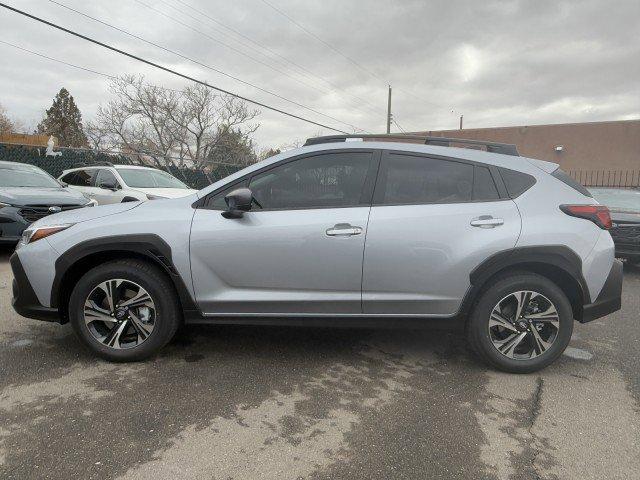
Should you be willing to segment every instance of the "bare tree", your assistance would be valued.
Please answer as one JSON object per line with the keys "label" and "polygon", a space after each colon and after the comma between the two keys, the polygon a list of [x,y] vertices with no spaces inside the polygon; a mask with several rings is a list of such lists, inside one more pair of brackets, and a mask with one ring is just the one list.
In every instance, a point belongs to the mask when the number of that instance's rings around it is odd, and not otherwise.
{"label": "bare tree", "polygon": [[0,104],[0,134],[4,134],[13,133],[16,131],[16,126],[14,122],[6,113],[6,109]]}
{"label": "bare tree", "polygon": [[90,125],[90,141],[103,147],[118,148],[124,151],[145,155],[161,167],[167,163],[179,166],[191,165],[200,168],[211,162],[211,153],[223,142],[230,132],[249,140],[260,124],[253,123],[259,112],[248,107],[246,103],[228,95],[220,94],[202,85],[190,85],[179,91],[167,89],[145,83],[143,77],[126,76],[112,80],[110,87],[113,97],[106,105],[99,107],[96,122]]}

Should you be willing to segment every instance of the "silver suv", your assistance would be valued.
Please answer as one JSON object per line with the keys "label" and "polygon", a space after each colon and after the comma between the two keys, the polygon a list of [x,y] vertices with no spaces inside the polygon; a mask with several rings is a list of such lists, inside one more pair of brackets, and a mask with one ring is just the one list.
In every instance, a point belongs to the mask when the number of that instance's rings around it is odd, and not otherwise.
{"label": "silver suv", "polygon": [[383,325],[416,327],[433,324],[432,320],[465,327],[467,338],[480,357],[497,368],[512,372],[532,372],[548,365],[560,356],[570,341],[574,321],[587,322],[620,309],[622,264],[614,258],[609,212],[554,164],[517,156],[512,146],[486,143],[485,150],[451,147],[449,140],[424,138],[418,145],[413,137],[393,142],[344,136],[311,138],[304,147],[275,156],[240,171],[188,197],[140,203],[126,203],[52,215],[28,228],[11,262],[15,278],[13,303],[17,312],[27,317],[71,323],[79,339],[97,354],[113,361],[141,360],[153,354],[169,342],[181,323],[334,325],[339,326]]}

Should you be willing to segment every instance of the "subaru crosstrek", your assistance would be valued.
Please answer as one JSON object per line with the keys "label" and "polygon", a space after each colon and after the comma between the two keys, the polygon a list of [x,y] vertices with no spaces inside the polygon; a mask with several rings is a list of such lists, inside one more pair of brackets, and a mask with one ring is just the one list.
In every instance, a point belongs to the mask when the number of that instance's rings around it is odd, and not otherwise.
{"label": "subaru crosstrek", "polygon": [[361,325],[412,326],[430,325],[430,320],[464,323],[468,341],[482,359],[497,368],[513,372],[531,372],[547,366],[561,355],[570,341],[574,320],[585,323],[620,309],[623,265],[615,259],[609,211],[554,164],[518,156],[508,149],[488,143],[487,151],[423,144],[352,140],[343,136],[310,139],[305,146],[256,163],[188,197],[150,202],[133,202],[60,213],[39,221],[26,231],[11,261],[15,279],[13,304],[17,312],[31,318],[70,322],[79,339],[97,354],[112,361],[140,360],[154,354],[170,340],[181,323],[236,324]]}

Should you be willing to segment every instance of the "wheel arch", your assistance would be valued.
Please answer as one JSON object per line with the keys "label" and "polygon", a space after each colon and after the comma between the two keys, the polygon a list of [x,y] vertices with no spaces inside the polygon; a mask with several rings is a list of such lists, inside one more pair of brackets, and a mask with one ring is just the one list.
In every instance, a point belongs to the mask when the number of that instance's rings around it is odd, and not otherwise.
{"label": "wheel arch", "polygon": [[51,291],[51,306],[59,309],[60,315],[60,322],[65,324],[68,320],[68,302],[72,291],[78,280],[90,269],[105,262],[122,259],[133,258],[145,261],[155,265],[161,269],[171,281],[176,291],[180,309],[187,315],[198,310],[188,289],[182,278],[172,263],[171,250],[168,244],[157,235],[150,234],[146,235],[126,235],[100,238],[83,242],[71,248],[58,258],[55,265],[55,276]]}
{"label": "wheel arch", "polygon": [[582,262],[579,256],[566,246],[558,245],[559,246],[526,247],[516,248],[500,252],[488,258],[470,273],[470,286],[461,308],[461,313],[466,316],[479,296],[487,286],[492,285],[497,278],[511,272],[531,272],[542,276],[554,282],[565,294],[571,303],[574,319],[580,321],[583,314],[583,306],[591,302],[588,288],[582,273]]}

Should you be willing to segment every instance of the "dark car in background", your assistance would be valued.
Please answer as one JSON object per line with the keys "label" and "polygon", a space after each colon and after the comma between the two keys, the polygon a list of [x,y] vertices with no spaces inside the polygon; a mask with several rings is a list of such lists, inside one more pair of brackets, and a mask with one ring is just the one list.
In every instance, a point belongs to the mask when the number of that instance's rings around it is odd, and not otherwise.
{"label": "dark car in background", "polygon": [[589,190],[597,201],[609,208],[613,224],[613,228],[609,230],[615,244],[615,251],[617,257],[626,259],[630,263],[640,264],[640,189],[623,188],[590,187]]}
{"label": "dark car in background", "polygon": [[46,216],[63,211],[96,205],[94,202],[81,193],[64,187],[55,179],[40,168],[31,165],[13,162],[0,161],[0,246],[16,244],[20,239],[23,231],[33,222]]}

